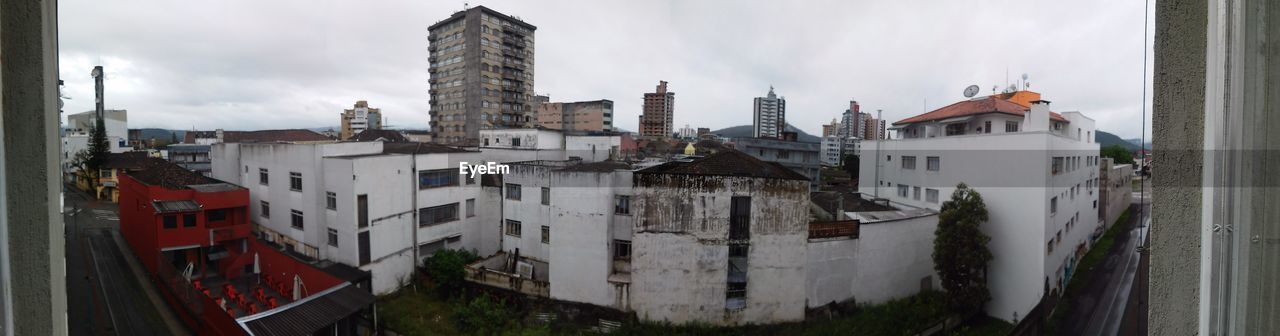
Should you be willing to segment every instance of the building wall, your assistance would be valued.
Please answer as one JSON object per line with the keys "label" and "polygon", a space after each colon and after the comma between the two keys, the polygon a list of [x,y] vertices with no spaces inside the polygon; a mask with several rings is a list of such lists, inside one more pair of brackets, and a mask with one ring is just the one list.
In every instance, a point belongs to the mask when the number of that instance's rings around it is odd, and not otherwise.
{"label": "building wall", "polygon": [[858,304],[875,304],[916,294],[926,286],[933,289],[940,289],[941,283],[936,274],[932,257],[934,236],[938,220],[936,214],[918,217],[879,222],[859,224],[859,238],[809,239],[806,266],[806,292],[807,308],[820,307],[831,303],[852,300]]}
{"label": "building wall", "polygon": [[[762,179],[737,177],[647,174],[636,174],[633,205],[637,218],[633,240],[631,307],[642,319],[678,323],[698,322],[719,325],[797,321],[804,319],[805,294],[804,290],[808,215],[808,185],[805,181]],[[728,232],[731,196],[752,196],[745,308],[726,311],[726,297],[728,262]]]}
{"label": "building wall", "polygon": [[[992,299],[986,307],[989,315],[1009,321],[1025,316],[1048,290],[1060,288],[1070,274],[1070,268],[1078,259],[1078,248],[1087,241],[1098,220],[1094,205],[1098,194],[1086,188],[1090,180],[1097,179],[1097,166],[1087,166],[1085,157],[1096,157],[1099,151],[1096,143],[1075,140],[1046,132],[1020,132],[957,136],[929,139],[905,139],[863,143],[859,192],[909,205],[937,210],[948,199],[958,183],[966,183],[982,195],[991,219],[982,225],[984,232],[992,238],[988,245],[995,258],[991,261],[989,286],[992,290]],[[1081,156],[1080,168],[1052,175],[1051,159],[1059,156]],[[916,157],[915,170],[901,168],[903,155]],[[927,171],[928,156],[940,157],[939,171]],[[1058,213],[1050,215],[1050,204],[1053,197],[1058,197]],[[898,185],[908,186],[907,198],[898,196]],[[928,200],[929,189],[938,190],[937,203]],[[1047,251],[1051,237],[1054,242],[1053,252]],[[1069,230],[1065,224],[1078,214]],[[921,190],[919,200],[914,195],[918,186]],[[1072,196],[1070,190],[1077,185],[1081,186]],[[1057,238],[1059,230],[1063,231],[1061,240]]]}
{"label": "building wall", "polygon": [[[517,128],[536,122],[534,95],[534,26],[480,5],[459,12],[429,27],[429,55],[431,79],[430,87],[433,140],[448,143],[473,141],[478,138],[480,130],[492,128]],[[484,92],[511,92],[512,96],[504,97],[500,94],[485,95]],[[485,82],[485,78],[496,79],[499,83]],[[460,36],[461,40],[446,38],[450,36]],[[462,62],[450,63],[450,59],[460,59]],[[518,107],[501,107],[508,103]],[[463,49],[448,49],[460,45]],[[484,106],[484,102],[497,105]],[[501,120],[504,116],[512,119]]]}
{"label": "building wall", "polygon": [[671,137],[673,129],[674,97],[674,93],[667,90],[667,81],[661,81],[653,93],[645,93],[643,98],[642,113],[639,117],[639,134],[643,137]]}
{"label": "building wall", "polygon": [[1107,158],[1101,158],[1099,168],[1101,173],[1099,194],[1100,210],[1099,218],[1103,220],[1102,227],[1109,228],[1132,203],[1132,182],[1134,175],[1133,165],[1113,165],[1113,159]]}
{"label": "building wall", "polygon": [[612,131],[613,102],[609,100],[598,100],[596,101],[570,102],[546,103],[538,105],[537,112],[538,124],[549,129],[577,131]]}
{"label": "building wall", "polygon": [[816,190],[821,181],[820,168],[822,161],[820,143],[811,143],[758,138],[734,139],[733,144],[736,149],[761,160],[778,163],[811,179],[811,187]]}
{"label": "building wall", "polygon": [[614,195],[631,193],[631,175],[629,171],[615,172],[556,172],[551,174],[552,193],[550,206],[554,220],[546,225],[551,225],[551,241],[549,253],[550,269],[549,277],[551,297],[555,299],[588,303],[623,310],[627,309],[625,302],[617,302],[622,287],[611,283],[607,280],[613,272],[612,244],[615,237],[623,236],[613,231],[620,229],[630,232],[632,223],[630,215],[614,215]]}

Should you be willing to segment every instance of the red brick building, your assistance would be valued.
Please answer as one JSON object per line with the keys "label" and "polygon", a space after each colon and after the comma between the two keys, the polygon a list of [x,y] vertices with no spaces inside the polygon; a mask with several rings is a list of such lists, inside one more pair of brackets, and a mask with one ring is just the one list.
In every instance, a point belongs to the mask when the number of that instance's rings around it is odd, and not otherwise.
{"label": "red brick building", "polygon": [[264,334],[275,335],[356,334],[362,314],[375,300],[368,290],[287,254],[276,247],[257,241],[252,234],[248,213],[249,193],[247,189],[201,175],[160,159],[151,159],[143,169],[120,176],[120,222],[122,235],[158,284],[160,291],[188,327],[200,335],[233,335]]}

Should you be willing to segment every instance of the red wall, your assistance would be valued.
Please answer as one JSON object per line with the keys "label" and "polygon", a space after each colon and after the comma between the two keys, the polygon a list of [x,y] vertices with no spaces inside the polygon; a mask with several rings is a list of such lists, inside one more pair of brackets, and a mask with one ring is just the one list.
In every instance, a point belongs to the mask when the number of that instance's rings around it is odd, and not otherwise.
{"label": "red wall", "polygon": [[[248,217],[249,190],[243,189],[221,192],[199,193],[189,189],[170,189],[159,186],[148,186],[126,174],[119,178],[120,199],[119,206],[121,232],[130,246],[152,273],[156,272],[155,264],[160,262],[159,253],[164,248],[196,245],[206,247],[210,246],[210,229],[230,227],[233,233],[220,236],[223,240],[247,238],[251,232]],[[170,229],[163,228],[164,215],[156,215],[152,201],[193,200],[202,205],[202,210],[196,213],[196,227],[183,227],[182,216],[186,213],[166,214],[177,216],[177,227]],[[207,223],[207,211],[216,209],[227,209],[228,215],[226,221]]]}
{"label": "red wall", "polygon": [[[253,264],[255,252],[258,256],[261,275],[270,275],[278,281],[285,281],[291,288],[294,275],[300,276],[304,285],[303,296],[308,296],[338,285],[343,281],[317,268],[300,262],[254,239],[249,239],[249,248],[248,252],[238,256],[233,254],[234,261],[229,264],[225,274],[232,278],[240,276],[243,272],[245,265]],[[290,296],[293,293],[281,293]]]}

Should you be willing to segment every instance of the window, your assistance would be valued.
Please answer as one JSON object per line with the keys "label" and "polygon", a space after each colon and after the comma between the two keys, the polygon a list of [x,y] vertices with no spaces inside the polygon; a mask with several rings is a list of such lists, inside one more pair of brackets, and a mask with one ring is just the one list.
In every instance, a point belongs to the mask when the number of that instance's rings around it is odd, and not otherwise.
{"label": "window", "polygon": [[367,195],[357,195],[357,215],[358,227],[363,228],[369,225],[368,213],[368,209]]}
{"label": "window", "polygon": [[163,217],[163,229],[173,229],[177,228],[177,224],[178,220],[176,215],[168,215]]}
{"label": "window", "polygon": [[630,215],[630,196],[624,195],[616,195],[615,198],[615,214],[624,215]]}
{"label": "window", "polygon": [[742,239],[749,239],[750,214],[751,198],[746,196],[735,196],[731,198],[730,218],[729,239],[733,240]]}
{"label": "window", "polygon": [[197,219],[195,215],[193,214],[187,214],[183,215],[183,227],[189,228],[191,227],[195,227],[197,224]]}
{"label": "window", "polygon": [[901,156],[901,165],[902,169],[915,169],[916,163],[916,156]]}
{"label": "window", "polygon": [[473,175],[469,174],[467,175],[465,175],[465,183],[468,185],[473,185],[476,183],[476,179]]}
{"label": "window", "polygon": [[1051,172],[1054,175],[1061,173],[1064,167],[1064,157],[1052,157]]}
{"label": "window", "polygon": [[326,208],[332,210],[336,210],[337,205],[336,194],[337,193],[331,192],[326,192]]}
{"label": "window", "polygon": [[227,209],[215,209],[213,210],[206,211],[206,220],[210,222],[225,221],[227,218]]}
{"label": "window", "polygon": [[466,202],[466,217],[470,218],[475,216],[475,199],[467,199]]}
{"label": "window", "polygon": [[550,194],[551,190],[547,187],[542,187],[541,190],[541,203],[544,205],[550,205]]}
{"label": "window", "polygon": [[1018,122],[1010,121],[1006,121],[1005,126],[1005,132],[1018,132]]}
{"label": "window", "polygon": [[1095,208],[1096,210],[1097,206],[1097,200],[1094,200],[1093,203],[1093,208]]}
{"label": "window", "polygon": [[1046,255],[1048,255],[1052,254],[1054,245],[1054,239],[1050,239],[1047,244],[1046,247]]}
{"label": "window", "polygon": [[745,244],[730,244],[728,247],[728,263],[726,287],[726,309],[733,310],[745,308],[745,304],[747,285],[747,266],[749,251],[749,245]]}
{"label": "window", "polygon": [[621,240],[614,240],[614,248],[613,259],[624,259],[629,260],[631,257],[631,241]]}
{"label": "window", "polygon": [[338,235],[336,230],[330,227],[327,231],[327,237],[328,245],[335,247],[339,247],[338,240]]}
{"label": "window", "polygon": [[297,229],[304,229],[304,223],[303,212],[296,210],[291,210],[291,227]]}
{"label": "window", "polygon": [[921,196],[921,188],[918,186],[914,187],[912,187],[913,197],[914,200],[920,200]]}
{"label": "window", "polygon": [[549,244],[550,240],[550,227],[545,225],[541,226],[541,242],[544,244]]}
{"label": "window", "polygon": [[302,191],[302,182],[301,173],[295,172],[290,172],[290,190],[297,191]]}
{"label": "window", "polygon": [[992,123],[991,121],[985,121],[984,124],[983,130],[981,130],[985,133],[991,133]]}
{"label": "window", "polygon": [[926,189],[925,191],[926,197],[926,201],[931,203],[935,203],[935,204],[939,202],[939,191],[936,189]]}
{"label": "window", "polygon": [[910,195],[908,195],[909,191],[909,187],[906,185],[899,184],[897,187],[897,192],[899,197],[906,198]]}
{"label": "window", "polygon": [[269,176],[268,169],[264,168],[260,168],[259,171],[259,176],[260,184],[265,185],[269,185]]}
{"label": "window", "polygon": [[521,198],[521,189],[519,184],[514,184],[509,183],[505,184],[506,188],[506,199],[519,201]]}
{"label": "window", "polygon": [[433,225],[445,223],[458,220],[458,203],[454,203],[444,205],[419,209],[419,216],[418,221],[419,227],[423,227]]}
{"label": "window", "polygon": [[950,136],[960,135],[964,135],[967,125],[964,123],[953,123],[945,125],[945,135]]}
{"label": "window", "polygon": [[926,158],[927,164],[927,171],[940,171],[940,157],[934,156],[930,156]]}
{"label": "window", "polygon": [[459,173],[456,169],[439,169],[441,170],[418,171],[419,185],[419,189],[425,189],[452,186],[457,186]]}
{"label": "window", "polygon": [[370,231],[363,231],[358,234],[358,240],[359,264],[363,265],[369,263],[371,259],[370,242]]}
{"label": "window", "polygon": [[789,151],[783,150],[779,150],[777,156],[780,159],[789,159],[790,155]]}
{"label": "window", "polygon": [[886,155],[886,159],[887,163],[889,161],[891,161],[892,156],[890,155]]}
{"label": "window", "polygon": [[1051,216],[1055,214],[1056,214],[1058,200],[1057,197],[1053,197],[1052,199],[1051,197],[1050,208],[1050,212]]}
{"label": "window", "polygon": [[505,234],[510,236],[519,237],[521,236],[521,222],[513,220],[506,220]]}
{"label": "window", "polygon": [[260,201],[260,216],[264,218],[270,218],[270,206],[269,202],[265,201]]}
{"label": "window", "polygon": [[513,137],[511,140],[511,146],[516,147],[520,147],[521,145],[521,139],[517,137]]}

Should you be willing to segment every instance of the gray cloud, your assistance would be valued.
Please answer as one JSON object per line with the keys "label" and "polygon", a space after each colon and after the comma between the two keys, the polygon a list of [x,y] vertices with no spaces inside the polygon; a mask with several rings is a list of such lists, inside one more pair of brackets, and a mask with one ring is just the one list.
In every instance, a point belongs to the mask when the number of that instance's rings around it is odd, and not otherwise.
{"label": "gray cloud", "polygon": [[[987,1],[830,1],[797,3],[770,1],[497,1],[481,4],[537,25],[536,90],[558,101],[609,99],[616,101],[616,125],[635,131],[642,94],[666,79],[677,93],[676,124],[717,128],[751,123],[751,98],[763,95],[771,84],[788,99],[789,122],[813,134],[843,110],[850,98],[859,100],[865,110],[882,109],[886,120],[898,120],[960,100],[963,87],[975,83],[986,91],[1028,72],[1033,86],[1060,111],[1080,110],[1096,120],[1100,129],[1135,138],[1141,129],[1142,3],[1089,0],[1072,2]],[[107,106],[129,109],[132,127],[259,129],[338,125],[337,113],[360,99],[382,108],[396,127],[426,127],[427,119],[426,27],[462,8],[463,1],[427,2],[394,1],[370,3],[349,1],[110,2],[67,0],[60,2],[61,66],[69,97],[66,112],[92,109],[92,82],[87,73],[96,63],[107,66]]]}

